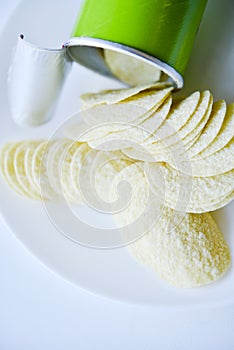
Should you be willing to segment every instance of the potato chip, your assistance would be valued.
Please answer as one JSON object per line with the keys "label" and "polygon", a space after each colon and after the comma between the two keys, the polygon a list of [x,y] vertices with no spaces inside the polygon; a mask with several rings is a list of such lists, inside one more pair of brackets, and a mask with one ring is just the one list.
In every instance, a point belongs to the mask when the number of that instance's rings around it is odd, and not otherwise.
{"label": "potato chip", "polygon": [[209,119],[205,127],[202,131],[197,141],[188,149],[188,153],[190,157],[193,157],[208,147],[213,141],[216,137],[220,130],[226,113],[226,105],[225,101],[221,100],[222,101],[218,101],[213,104],[211,114]]}
{"label": "potato chip", "polygon": [[[154,130],[162,124],[166,117],[170,109],[171,104],[172,100],[169,96],[166,101],[154,112],[154,108],[143,115],[134,121],[130,123],[120,122],[114,122],[102,124],[92,127],[88,126],[85,122],[79,121],[67,127],[65,131],[65,135],[71,139],[76,140],[83,142],[87,142],[101,138],[107,137],[109,139],[114,133],[122,138],[130,137],[136,141],[134,142],[139,142],[152,133],[151,130]],[[114,135],[114,139],[119,138]],[[144,132],[143,134],[142,129]]]}
{"label": "potato chip", "polygon": [[[200,99],[198,103],[193,105],[192,114],[188,114],[192,112],[187,110],[187,117],[190,116],[182,127],[181,126],[177,119],[179,118],[180,114],[175,114],[175,118],[173,118],[173,113],[168,115],[166,122],[162,126],[155,134],[155,141],[157,138],[158,141],[153,142],[151,147],[147,145],[147,150],[151,152],[156,158],[159,157],[162,162],[165,153],[165,162],[167,159],[167,153],[170,158],[170,150],[174,151],[179,149],[178,153],[185,153],[186,149],[186,143],[189,143],[192,139],[196,138],[200,130],[197,126],[199,123],[203,125],[205,124],[209,117],[209,113],[212,102],[212,97],[208,91],[204,91],[201,95]],[[187,99],[180,101],[179,106],[184,104],[183,103]],[[185,112],[187,108],[182,108],[181,113]],[[190,100],[193,102],[193,99]]]}
{"label": "potato chip", "polygon": [[83,202],[81,194],[81,192],[79,180],[79,172],[83,162],[86,155],[90,150],[89,146],[85,143],[82,143],[77,149],[72,156],[70,166],[70,173],[72,186],[74,189],[74,195],[76,199],[76,202],[79,203]]}
{"label": "potato chip", "polygon": [[196,213],[205,212],[213,210],[214,205],[216,204],[216,209],[220,208],[218,205],[223,197],[224,200],[230,193],[234,191],[234,169],[228,172],[220,175],[208,177],[195,177],[187,176],[171,167],[169,164],[163,163],[145,163],[145,172],[151,188],[164,203],[171,208],[179,210],[179,211]]}
{"label": "potato chip", "polygon": [[[232,139],[227,145],[218,151],[207,157],[203,159],[195,160],[191,161],[190,164],[193,172],[188,175],[205,177],[208,176],[213,176],[227,172],[234,169],[234,139]],[[182,171],[186,171],[187,167],[186,166],[186,162],[181,161]],[[174,162],[169,163],[173,166],[175,166]]]}
{"label": "potato chip", "polygon": [[[140,145],[134,145],[134,147],[130,147],[122,149],[122,152],[128,157],[135,160],[151,162],[157,161],[157,158],[154,157],[152,153],[147,151],[147,146],[143,147]],[[165,159],[164,156],[163,159]]]}
{"label": "potato chip", "polygon": [[25,174],[30,185],[29,186],[35,189],[33,190],[36,191],[39,195],[41,199],[41,193],[38,188],[37,183],[34,178],[33,174],[32,163],[33,156],[36,149],[36,148],[43,142],[39,140],[37,141],[33,141],[35,142],[31,144],[29,148],[28,146],[27,148],[24,155],[24,166]]}
{"label": "potato chip", "polygon": [[71,141],[70,141],[66,139],[57,139],[55,140],[51,140],[49,145],[46,149],[46,155],[45,164],[50,185],[53,189],[58,195],[62,196],[61,179],[61,164],[60,160],[64,155],[64,149],[71,144]]}
{"label": "potato chip", "polygon": [[[203,117],[199,118],[197,118],[199,122],[195,126],[192,122],[190,123],[188,122],[178,133],[179,138],[181,138],[182,142],[182,148],[183,152],[192,146],[190,144],[194,144],[201,134],[210,117],[211,112],[213,103],[213,97],[208,92],[207,97],[210,95],[209,101],[207,103],[207,107],[203,115]],[[195,118],[190,118],[190,122],[192,119],[196,124],[195,120],[196,118],[196,114],[195,112],[194,117]],[[181,148],[180,142],[179,144],[175,146],[177,150],[178,149]],[[200,108],[202,108],[202,104],[201,103]],[[206,100],[204,97],[204,101]],[[202,116],[202,111],[201,114]]]}
{"label": "potato chip", "polygon": [[[209,205],[210,211],[214,211],[218,209],[222,208],[230,203],[231,203],[234,198],[234,191],[231,192],[225,196],[221,198],[216,202],[210,203]],[[206,208],[202,207],[204,208],[200,208],[199,212],[205,211],[203,210]]]}
{"label": "potato chip", "polygon": [[32,141],[26,141],[19,144],[15,151],[13,159],[14,172],[17,180],[20,185],[25,193],[30,197],[34,199],[40,199],[40,193],[33,183],[31,182],[30,182],[27,176],[25,166],[25,155],[28,149],[35,149],[35,148],[38,144],[38,142]]}
{"label": "potato chip", "polygon": [[159,89],[163,88],[167,84],[163,83],[148,83],[150,84],[146,84],[135,86],[137,87],[128,88],[113,90],[104,90],[98,93],[88,93],[81,95],[81,99],[84,108],[88,108],[101,104],[112,104],[117,103],[121,101],[123,101],[130,97],[138,94],[143,91],[153,89]]}
{"label": "potato chip", "polygon": [[151,82],[155,82],[160,80],[161,72],[159,69],[155,68],[155,66],[132,56],[110,50],[104,50],[104,56],[106,63],[113,75],[123,82],[131,86],[150,83]]}
{"label": "potato chip", "polygon": [[[135,163],[124,168],[115,178],[111,188],[111,199],[116,200],[119,196],[121,199],[121,210],[112,215],[118,227],[123,229],[124,227],[128,226],[128,227],[125,233],[129,230],[129,225],[133,224],[133,227],[131,227],[136,233],[137,229],[137,225],[134,225],[144,213],[147,209],[147,203],[149,199],[149,192],[148,188],[144,174],[143,165],[140,163]],[[142,231],[139,230],[137,234],[138,237],[144,233],[146,229],[150,227],[150,223],[146,220],[144,226],[141,226]],[[122,183],[122,187],[118,188],[120,183]]]}
{"label": "potato chip", "polygon": [[[158,276],[169,283],[177,287],[188,288],[197,287],[211,283],[223,276],[230,266],[230,253],[227,245],[215,222],[209,213],[199,214],[182,214],[166,207],[160,221],[141,238],[129,246],[129,250],[137,260],[155,270]],[[168,225],[168,222],[174,223],[174,225]],[[180,221],[179,225],[175,224]]]}
{"label": "potato chip", "polygon": [[[81,112],[82,119],[89,125],[93,126],[103,124],[103,123],[118,122],[130,123],[136,120],[140,117],[144,118],[144,119],[149,116],[148,112],[154,111],[161,106],[171,93],[172,87],[166,87],[160,90],[154,90],[144,91],[119,103],[111,105],[98,105]],[[147,113],[145,118],[144,113]]]}
{"label": "potato chip", "polygon": [[35,150],[32,160],[32,169],[33,181],[35,182],[36,188],[40,191],[42,198],[53,201],[58,200],[58,196],[51,185],[47,170],[47,163],[46,165],[48,151],[50,147],[51,143],[45,142],[41,142]]}
{"label": "potato chip", "polygon": [[[184,126],[175,134],[168,138],[163,139],[163,147],[169,150],[169,152],[173,150],[174,155],[177,151],[180,154],[186,154],[186,159],[188,156],[187,149],[191,147],[196,141],[199,137],[204,127],[209,119],[212,107],[213,102],[213,98],[211,94],[207,91],[203,92],[205,93],[201,93],[201,97],[199,103],[195,112]],[[154,147],[154,151],[155,157],[157,153],[158,153]],[[161,150],[160,154],[164,154],[164,150]]]}
{"label": "potato chip", "polygon": [[101,152],[94,150],[89,149],[84,156],[82,160],[80,165],[76,167],[76,177],[75,182],[77,187],[81,192],[83,200],[87,204],[92,207],[99,211],[106,212],[110,212],[110,210],[116,210],[113,208],[117,206],[117,211],[119,208],[118,206],[119,204],[117,200],[114,204],[110,196],[110,187],[115,177],[121,170],[127,166],[132,163],[120,152]]}
{"label": "potato chip", "polygon": [[216,137],[211,144],[198,154],[194,157],[194,159],[199,160],[206,157],[210,156],[217,152],[227,145],[233,138],[234,134],[234,103],[229,105],[228,104],[226,114],[224,118],[224,121],[219,132]]}
{"label": "potato chip", "polygon": [[167,117],[165,121],[157,131],[155,134],[150,137],[145,143],[152,143],[170,136],[173,135],[185,125],[192,116],[194,112],[195,112],[200,101],[204,98],[200,99],[200,92],[195,92],[186,98],[176,103],[174,102],[172,105],[170,112]]}
{"label": "potato chip", "polygon": [[[127,158],[119,150],[115,152],[99,152],[95,158],[94,162],[95,162],[94,166],[95,172],[95,189],[98,195],[103,201],[110,202],[114,200],[112,196],[111,189],[110,189],[117,175],[120,172],[127,167],[132,164],[132,161]],[[114,199],[117,200],[117,198]]]}
{"label": "potato chip", "polygon": [[62,190],[66,200],[67,200],[73,203],[78,204],[82,202],[80,196],[77,196],[73,183],[71,180],[71,163],[74,155],[81,146],[82,144],[78,142],[71,143],[73,144],[68,143],[64,148],[63,153],[62,151],[62,156],[59,175],[60,173],[60,179]]}
{"label": "potato chip", "polygon": [[4,146],[2,150],[1,151],[1,171],[4,178],[8,184],[14,191],[20,195],[22,195],[28,197],[27,193],[25,193],[23,189],[19,183],[16,176],[14,168],[14,163],[13,163],[15,151],[16,151],[20,144],[20,142],[16,142],[18,143],[10,143]]}

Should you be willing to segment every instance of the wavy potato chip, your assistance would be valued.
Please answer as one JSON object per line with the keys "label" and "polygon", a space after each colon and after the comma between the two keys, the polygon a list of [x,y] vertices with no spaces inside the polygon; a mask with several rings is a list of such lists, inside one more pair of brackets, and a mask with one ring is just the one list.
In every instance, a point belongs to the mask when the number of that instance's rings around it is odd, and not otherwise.
{"label": "wavy potato chip", "polygon": [[99,197],[103,200],[107,202],[112,202],[118,198],[113,199],[111,192],[111,187],[116,177],[121,171],[133,163],[123,155],[123,153],[119,151],[114,152],[99,152],[96,157],[94,161],[95,177],[95,189]]}
{"label": "wavy potato chip", "polygon": [[136,59],[135,57],[131,56],[118,52],[106,49],[104,52],[104,56],[106,63],[113,75],[123,82],[131,86],[150,83],[151,82],[155,82],[160,80],[161,75],[161,71],[148,63],[146,63],[142,60]]}
{"label": "wavy potato chip", "polygon": [[138,118],[145,119],[154,111],[159,108],[171,93],[172,87],[168,86],[160,90],[154,90],[144,91],[119,103],[111,105],[98,105],[85,110],[81,112],[82,119],[89,125],[93,126],[102,124],[106,123],[117,122],[131,123],[132,121],[136,121]]}
{"label": "wavy potato chip", "polygon": [[[157,200],[154,203],[154,210],[159,212],[155,222],[142,237],[131,244],[128,247],[133,256],[140,262],[154,269],[159,277],[178,287],[188,288],[201,286],[215,281],[221,277],[227,271],[230,266],[230,253],[227,245],[215,222],[209,213],[201,214],[181,213],[161,205]],[[147,198],[139,202],[140,209],[135,205],[123,215],[116,218],[118,226],[129,230],[131,236],[131,231],[135,229],[135,225],[129,225],[129,221],[133,222],[146,205]],[[148,218],[147,213],[143,211],[144,215],[139,217],[138,226],[143,226],[139,230],[144,232]],[[141,182],[142,192],[147,192],[149,188],[147,182]]]}
{"label": "wavy potato chip", "polygon": [[35,189],[33,190],[36,191],[39,195],[41,199],[41,192],[38,188],[37,184],[35,181],[33,174],[32,162],[34,153],[36,149],[43,141],[37,140],[26,149],[24,156],[24,164],[25,174],[29,182],[31,187]]}
{"label": "wavy potato chip", "polygon": [[223,148],[233,139],[234,135],[234,103],[227,106],[227,110],[224,119],[223,123],[219,132],[216,137],[211,144],[202,151],[195,156],[193,160],[199,160],[207,157],[212,155],[217,152]]}
{"label": "wavy potato chip", "polygon": [[[153,269],[160,278],[177,287],[188,288],[197,287],[211,283],[223,276],[230,266],[230,253],[224,238],[210,214],[206,213],[202,214],[182,214],[166,207],[160,221],[140,239],[129,246],[129,250],[137,260]],[[168,222],[174,222],[171,228]],[[175,224],[180,221],[179,225]]]}
{"label": "wavy potato chip", "polygon": [[15,152],[21,143],[22,142],[17,142],[15,143],[9,143],[4,146],[1,151],[1,172],[5,180],[8,184],[14,191],[20,195],[22,195],[28,197],[27,193],[25,193],[25,192],[18,181],[15,173],[14,164],[14,156]]}
{"label": "wavy potato chip", "polygon": [[195,92],[186,98],[180,101],[173,103],[169,113],[163,124],[161,126],[157,131],[155,135],[153,135],[147,139],[145,143],[151,143],[156,142],[159,140],[164,139],[172,135],[173,135],[185,125],[196,110],[200,100],[200,92]]}
{"label": "wavy potato chip", "polygon": [[[171,97],[168,97],[162,104],[161,106],[154,111],[154,108],[150,110],[137,119],[131,122],[127,123],[117,121],[103,125],[99,125],[87,132],[81,137],[78,139],[83,142],[87,142],[106,137],[107,141],[113,139],[124,139],[129,138],[135,142],[141,142],[145,140],[151,133],[163,123],[167,116],[169,112],[172,101]],[[78,134],[77,131],[79,130],[73,128],[70,133],[70,135]],[[81,125],[80,128],[80,133],[84,131],[85,127]]]}
{"label": "wavy potato chip", "polygon": [[207,148],[213,141],[216,137],[220,130],[223,123],[226,112],[226,105],[225,101],[221,100],[222,101],[218,101],[213,104],[211,114],[209,119],[196,142],[188,149],[189,156],[192,157],[196,156],[199,153]]}
{"label": "wavy potato chip", "polygon": [[104,90],[98,93],[87,93],[80,96],[82,102],[84,107],[88,108],[101,104],[114,104],[125,100],[130,97],[138,94],[143,91],[153,89],[160,89],[164,87],[169,84],[161,83],[148,83],[146,84],[145,84],[130,88],[126,88],[114,90]]}
{"label": "wavy potato chip", "polygon": [[32,172],[33,180],[36,186],[36,187],[40,192],[42,197],[48,200],[55,201],[53,200],[58,200],[58,196],[56,192],[51,185],[50,180],[48,174],[46,161],[47,159],[47,154],[49,150],[52,143],[46,142],[41,142],[36,148],[33,155],[32,160]]}
{"label": "wavy potato chip", "polygon": [[132,163],[120,152],[102,152],[90,149],[85,155],[77,173],[76,180],[77,185],[81,192],[83,200],[90,206],[100,211],[105,212],[110,212],[110,210],[118,210],[114,208],[120,204],[110,197],[110,187],[118,173]]}
{"label": "wavy potato chip", "polygon": [[72,156],[70,166],[70,174],[71,178],[72,186],[74,189],[74,195],[76,199],[77,197],[77,202],[82,203],[83,203],[81,191],[80,186],[79,175],[80,169],[84,161],[84,159],[87,154],[90,150],[89,146],[85,143],[82,143],[77,149]]}
{"label": "wavy potato chip", "polygon": [[38,142],[32,141],[26,141],[19,144],[15,151],[13,159],[14,172],[17,180],[19,184],[28,197],[30,197],[34,199],[38,199],[42,198],[40,193],[34,184],[34,183],[30,182],[30,181],[27,175],[25,165],[25,155],[28,149],[30,149],[34,150],[35,148],[38,144]]}
{"label": "wavy potato chip", "polygon": [[194,177],[185,175],[179,171],[176,170],[168,164],[164,163],[145,163],[145,171],[150,187],[165,204],[171,208],[179,211],[196,213],[212,211],[215,204],[217,210],[219,203],[234,191],[234,169],[228,172],[220,175],[208,177]]}
{"label": "wavy potato chip", "polygon": [[[201,124],[202,119],[204,125],[208,119],[210,109],[212,102],[212,98],[211,94],[207,91],[201,93],[199,101],[197,102],[198,97],[195,93],[190,96],[191,100],[193,104],[192,110],[188,110],[185,108],[183,108],[183,104],[187,99],[182,100],[178,104],[179,107],[180,105],[179,112],[181,109],[181,113],[176,113],[174,118],[174,113],[169,113],[166,123],[162,125],[163,127],[158,130],[155,135],[155,142],[152,143],[152,147],[147,145],[147,150],[153,153],[154,156],[162,157],[166,153],[171,150],[179,149],[180,154],[186,152],[186,144],[195,139],[200,130],[197,125]],[[183,126],[178,122],[178,118],[183,116],[183,112],[188,115],[183,117],[187,119],[187,120]],[[195,100],[191,99],[195,96]],[[188,103],[187,109],[189,105]]]}
{"label": "wavy potato chip", "polygon": [[[213,176],[227,172],[234,169],[234,139],[232,139],[227,145],[218,151],[207,157],[196,160],[190,161],[192,171],[189,175],[205,177],[208,176]],[[186,163],[189,161],[183,162],[182,160],[182,171],[187,170]],[[175,166],[174,162],[169,163],[173,166]]]}
{"label": "wavy potato chip", "polygon": [[[213,96],[209,93],[206,95],[210,95],[209,102],[207,102],[207,107],[203,115],[203,117],[197,119],[200,121],[195,125],[191,123],[188,122],[185,126],[185,127],[180,130],[179,129],[178,135],[182,140],[182,149],[183,151],[189,149],[196,141],[202,133],[204,128],[209,120],[213,104]],[[178,146],[176,145],[177,150],[181,147],[179,142]],[[191,120],[196,118],[190,118]],[[195,115],[196,117],[196,112]],[[187,125],[190,124],[189,126]]]}
{"label": "wavy potato chip", "polygon": [[74,155],[81,146],[82,144],[78,142],[71,143],[73,144],[68,143],[64,148],[63,152],[62,153],[61,160],[59,163],[60,171],[59,171],[61,187],[62,189],[63,195],[65,199],[73,203],[77,204],[82,202],[80,195],[81,194],[77,195],[74,184],[71,180],[71,163]]}
{"label": "wavy potato chip", "polygon": [[[135,163],[124,168],[115,178],[110,191],[111,199],[116,200],[119,196],[121,199],[122,205],[120,210],[113,215],[114,220],[116,223],[117,227],[124,229],[124,233],[127,235],[130,228],[130,236],[140,236],[153,224],[148,220],[144,220],[144,225],[139,226],[138,223],[141,219],[142,215],[146,214],[148,219],[148,215],[149,208],[147,208],[147,204],[149,201],[149,191],[144,174],[143,164],[139,163]],[[119,186],[122,182],[123,186],[119,189]],[[140,227],[140,230],[137,229]]]}
{"label": "wavy potato chip", "polygon": [[[163,149],[160,150],[160,146],[159,149],[161,155],[165,153],[165,147],[166,151],[165,160],[166,160],[170,152],[174,154],[178,152],[182,155],[185,154],[185,158],[190,158],[187,150],[194,144],[201,134],[204,127],[209,119],[212,107],[213,98],[210,92],[206,91],[201,93],[201,97],[196,110],[187,123],[176,133],[168,138],[163,139]],[[153,150],[155,157],[159,153],[153,145]],[[152,144],[157,146],[157,143]]]}
{"label": "wavy potato chip", "polygon": [[72,142],[66,139],[57,139],[55,140],[51,140],[50,144],[49,145],[46,149],[47,152],[45,160],[45,164],[47,171],[48,178],[50,185],[53,189],[59,196],[63,195],[62,191],[61,182],[61,168],[62,164],[61,163],[65,154],[66,150],[66,148],[70,146]]}

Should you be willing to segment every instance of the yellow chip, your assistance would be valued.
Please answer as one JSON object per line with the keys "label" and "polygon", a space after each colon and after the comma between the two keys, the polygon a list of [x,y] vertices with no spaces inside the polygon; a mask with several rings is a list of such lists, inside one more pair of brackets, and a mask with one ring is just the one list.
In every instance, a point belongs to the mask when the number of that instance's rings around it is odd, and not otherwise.
{"label": "yellow chip", "polygon": [[198,105],[203,98],[200,98],[200,92],[195,92],[186,98],[178,102],[173,102],[170,112],[167,117],[165,121],[155,134],[150,137],[145,143],[150,143],[157,142],[158,138],[160,140],[173,135],[183,127],[193,115]]}
{"label": "yellow chip", "polygon": [[[161,205],[155,198],[153,210],[161,214],[155,218],[155,222],[141,238],[128,246],[134,257],[140,262],[154,269],[158,276],[170,283],[178,287],[188,288],[201,286],[215,281],[221,277],[227,270],[230,266],[230,253],[227,245],[210,214],[201,214],[181,213]],[[147,200],[139,201],[139,208],[136,201],[130,211],[126,211],[126,215],[119,216],[117,219],[117,225],[124,231],[129,231],[129,237],[133,237],[134,233],[130,231],[135,230],[134,219],[138,224],[138,230],[144,232],[149,216],[143,211],[144,215],[140,216],[141,221],[137,220],[139,213],[145,206]],[[142,193],[147,192],[149,189],[147,182],[141,182]],[[145,196],[138,196],[139,199]],[[128,225],[131,220],[132,224]]]}
{"label": "yellow chip", "polygon": [[[196,118],[196,114],[195,112],[194,117],[195,118],[191,118],[190,124],[189,121],[178,133],[179,138],[181,138],[182,144],[182,148],[186,150],[191,147],[191,144],[195,144],[194,143],[199,137],[202,133],[204,128],[208,121],[210,117],[213,104],[213,97],[208,92],[207,96],[207,100],[209,95],[209,100],[208,102],[205,98],[203,99],[207,101],[207,107],[205,111],[206,112],[201,112],[201,118],[197,118],[198,122],[198,124],[195,120]],[[180,148],[180,144],[176,145],[176,149]],[[198,107],[197,112],[198,114],[199,108],[199,107]],[[201,104],[200,107],[201,109]]]}
{"label": "yellow chip", "polygon": [[199,214],[183,214],[174,211],[166,207],[160,221],[146,234],[140,239],[129,246],[130,251],[137,260],[155,270],[158,276],[169,283],[177,287],[188,288],[197,287],[211,283],[223,276],[230,266],[230,253],[227,245],[215,222],[209,213]]}
{"label": "yellow chip", "polygon": [[222,199],[226,199],[227,195],[234,191],[234,169],[228,172],[220,175],[208,177],[194,177],[185,175],[165,163],[145,163],[145,172],[151,188],[165,204],[173,209],[185,212],[199,213],[213,210],[214,206],[218,209],[220,204],[222,206]]}
{"label": "yellow chip", "polygon": [[83,162],[86,155],[90,150],[89,146],[85,143],[82,143],[80,147],[75,151],[71,159],[70,169],[70,173],[72,186],[74,189],[74,194],[75,200],[78,204],[79,203],[83,202],[82,198],[81,193],[79,178],[79,173]]}
{"label": "yellow chip", "polygon": [[28,197],[27,193],[25,192],[18,181],[15,173],[13,159],[14,161],[14,155],[17,149],[17,148],[22,143],[19,142],[15,143],[10,143],[6,145],[5,145],[1,151],[1,171],[4,178],[10,187],[16,192],[20,195]]}
{"label": "yellow chip", "polygon": [[[147,210],[147,206],[149,199],[149,193],[144,174],[143,165],[140,163],[135,163],[122,169],[117,175],[113,181],[110,194],[111,194],[111,199],[114,200],[120,199],[120,209],[113,216],[114,219],[118,227],[121,228],[128,227],[125,230],[124,234],[128,234],[129,228],[130,230],[130,234],[129,237],[135,235],[135,238],[141,236],[150,226],[150,220],[145,220],[145,226],[140,226],[141,230],[138,231],[138,222]],[[130,229],[130,225],[134,224]],[[131,234],[132,229],[134,234]],[[121,187],[118,186],[122,183]]]}
{"label": "yellow chip", "polygon": [[25,160],[26,152],[30,149],[34,150],[35,148],[38,144],[38,142],[32,141],[26,141],[21,143],[20,143],[16,150],[15,151],[13,160],[14,168],[14,172],[16,176],[18,182],[22,188],[25,193],[30,197],[34,199],[40,199],[40,193],[35,185],[31,183],[27,175],[25,165]]}
{"label": "yellow chip", "polygon": [[[173,153],[178,152],[180,155],[185,153],[188,158],[187,149],[193,145],[201,133],[204,127],[209,119],[212,107],[213,102],[213,98],[210,92],[206,91],[201,93],[201,97],[195,112],[190,118],[186,124],[176,133],[167,138],[162,137],[163,143],[163,148],[168,148],[168,151],[173,150]],[[157,143],[154,143],[154,155],[156,156],[158,152],[155,147]],[[164,150],[161,150],[160,153],[164,153]],[[159,148],[160,150],[160,143]]]}
{"label": "yellow chip", "polygon": [[80,151],[80,148],[82,144],[83,143],[75,142],[71,144],[67,144],[64,148],[63,155],[63,160],[61,161],[60,178],[62,190],[66,200],[70,201],[71,202],[77,204],[81,203],[81,199],[80,196],[78,197],[75,191],[72,180],[71,175],[71,164],[73,157],[75,153]]}
{"label": "yellow chip", "polygon": [[189,156],[192,157],[196,156],[199,153],[204,150],[213,142],[220,130],[223,123],[226,112],[226,105],[225,101],[221,100],[222,101],[218,101],[213,104],[211,114],[209,119],[205,127],[202,131],[198,139],[188,150]]}
{"label": "yellow chip", "polygon": [[61,159],[64,155],[64,149],[71,144],[71,141],[70,141],[66,139],[58,139],[56,140],[52,140],[49,145],[46,149],[47,154],[46,155],[46,161],[45,159],[47,173],[49,182],[50,182],[50,185],[59,196],[62,196],[61,179],[61,167],[61,162],[60,164]]}
{"label": "yellow chip", "polygon": [[[83,142],[87,142],[101,138],[106,137],[111,137],[111,134],[116,133],[120,134],[121,137],[132,137],[137,141],[142,135],[141,129],[147,132],[145,135],[146,137],[158,128],[163,123],[169,112],[172,100],[170,95],[159,108],[153,108],[135,120],[130,123],[122,122],[116,120],[116,122],[106,123],[102,125],[98,125],[91,127],[84,122],[80,120],[66,128],[65,135],[71,139],[76,140]],[[112,109],[108,112],[112,113]],[[119,133],[121,130],[121,134]]]}
{"label": "yellow chip", "polygon": [[52,187],[48,176],[47,167],[47,157],[48,151],[51,145],[51,143],[45,142],[41,142],[37,147],[34,152],[32,159],[32,172],[33,180],[36,186],[36,187],[41,194],[41,197],[47,200],[49,200],[53,201],[58,200],[58,196],[57,194]]}
{"label": "yellow chip", "polygon": [[81,95],[81,99],[85,108],[89,108],[100,104],[112,104],[117,103],[121,101],[123,101],[132,96],[136,95],[141,92],[147,90],[149,90],[153,88],[159,89],[165,86],[165,84],[163,83],[150,84],[152,83],[148,84],[146,84],[135,86],[137,87],[112,90],[104,90],[98,93],[88,93]]}
{"label": "yellow chip", "polygon": [[98,152],[94,160],[94,165],[93,169],[95,170],[95,190],[97,194],[103,201],[108,202],[113,201],[111,194],[111,187],[119,173],[128,166],[133,163],[120,151],[114,152]]}
{"label": "yellow chip", "polygon": [[29,182],[30,187],[34,188],[34,189],[38,194],[40,197],[41,199],[41,193],[38,188],[37,183],[34,178],[32,168],[32,162],[34,153],[36,149],[43,141],[37,140],[39,141],[34,141],[34,144],[31,144],[31,146],[27,148],[24,157],[24,168],[27,179]]}
{"label": "yellow chip", "polygon": [[160,80],[161,72],[159,69],[155,68],[155,66],[150,64],[131,56],[110,50],[104,50],[104,56],[106,63],[110,70],[113,74],[115,76],[120,80],[131,86],[150,83],[151,82],[153,83]]}
{"label": "yellow chip", "polygon": [[[81,116],[85,122],[89,125],[93,126],[102,124],[106,123],[117,122],[131,123],[131,122],[136,120],[140,117],[144,118],[148,117],[148,113],[150,110],[150,114],[162,105],[165,100],[169,97],[171,93],[172,87],[165,87],[164,89],[158,90],[143,91],[143,92],[135,96],[131,97],[127,99],[122,102],[112,105],[98,105],[90,108],[82,112]],[[145,117],[145,113],[147,113]]]}
{"label": "yellow chip", "polygon": [[203,158],[205,158],[212,155],[216,152],[217,152],[226,146],[233,139],[234,133],[234,103],[227,106],[227,109],[222,126],[219,132],[216,137],[211,144],[198,154],[194,157],[194,160],[199,160]]}
{"label": "yellow chip", "polygon": [[[227,145],[218,151],[209,156],[205,158],[201,158],[198,160],[194,160],[190,162],[192,170],[192,174],[190,171],[189,173],[185,170],[188,168],[186,162],[187,161],[183,162],[181,167],[182,171],[188,173],[189,175],[205,177],[208,176],[213,176],[227,172],[234,169],[234,139],[232,139]],[[171,162],[170,164],[174,167],[175,163]]]}

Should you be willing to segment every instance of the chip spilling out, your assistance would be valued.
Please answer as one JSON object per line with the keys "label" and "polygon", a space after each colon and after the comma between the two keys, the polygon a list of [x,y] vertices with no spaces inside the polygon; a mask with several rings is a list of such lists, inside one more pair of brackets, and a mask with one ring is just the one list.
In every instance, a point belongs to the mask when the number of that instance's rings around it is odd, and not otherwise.
{"label": "chip spilling out", "polygon": [[[177,287],[188,288],[196,287],[208,284],[217,280],[227,271],[230,266],[230,253],[227,245],[215,222],[209,213],[199,214],[182,214],[166,207],[161,217],[161,220],[140,239],[129,246],[129,250],[137,260],[155,270],[158,276],[164,280]],[[180,222],[171,227],[167,223],[173,221],[173,223]]]}
{"label": "chip spilling out", "polygon": [[[152,74],[151,79],[155,81],[160,78],[160,74],[139,66],[135,69],[142,69],[141,80],[142,85],[127,89],[103,91],[99,93],[83,95],[83,110],[65,124],[64,137],[50,140],[29,140],[9,143],[0,150],[0,170],[4,179],[17,194],[36,200],[41,199],[56,202],[64,200],[75,205],[87,205],[98,211],[111,214],[125,241],[130,242],[129,249],[136,259],[154,269],[159,277],[178,287],[195,287],[207,284],[217,280],[225,273],[230,265],[230,255],[228,247],[216,224],[208,212],[221,208],[230,203],[234,197],[234,104],[228,105],[222,100],[213,103],[213,96],[209,91],[195,92],[186,97],[178,99],[172,93],[172,87],[164,83],[149,83],[147,74]],[[139,83],[137,76],[124,75],[127,64],[135,64],[131,59],[119,70],[115,64],[122,59],[121,55],[111,58],[113,53],[105,52],[106,59],[114,73],[131,85]]]}
{"label": "chip spilling out", "polygon": [[113,74],[115,76],[120,80],[131,86],[139,85],[159,81],[161,76],[161,71],[143,60],[136,59],[135,57],[118,52],[106,49],[104,52],[104,56],[106,63],[110,70]]}

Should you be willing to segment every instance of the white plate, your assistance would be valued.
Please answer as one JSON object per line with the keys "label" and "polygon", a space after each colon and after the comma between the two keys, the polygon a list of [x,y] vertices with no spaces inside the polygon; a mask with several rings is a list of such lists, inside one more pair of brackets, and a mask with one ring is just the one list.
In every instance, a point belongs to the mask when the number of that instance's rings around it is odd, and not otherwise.
{"label": "white plate", "polygon": [[[234,300],[234,269],[230,270],[226,276],[216,283],[210,286],[191,290],[182,290],[171,287],[158,279],[152,271],[140,265],[131,258],[125,248],[104,251],[86,248],[71,241],[58,232],[49,220],[41,204],[20,197],[13,193],[1,180],[1,198],[0,205],[2,215],[11,230],[27,249],[45,265],[55,272],[76,285],[97,294],[118,300],[134,303],[162,306],[204,306],[228,303]],[[14,125],[10,118],[6,92],[6,79],[11,51],[19,33],[24,33],[27,39],[39,45],[51,47],[59,45],[68,38],[80,3],[76,0],[65,1],[47,0],[36,1],[26,0],[21,2],[10,18],[0,37],[1,54],[0,61],[0,95],[1,117],[0,139],[2,144],[10,140],[48,136],[60,122],[78,110],[79,106],[79,95],[84,92],[117,87],[117,83],[110,81],[76,65],[65,86],[55,117],[52,122],[36,129],[23,129]],[[205,17],[198,36],[186,77],[186,86],[185,90],[190,91],[196,88],[210,88],[214,94],[216,98],[226,98],[229,102],[234,99],[234,72],[233,68],[234,56],[234,29],[233,25],[234,9],[232,1],[224,1],[214,0],[209,2]],[[214,215],[232,250],[234,249],[234,221],[232,217],[233,203],[224,209],[217,211]]]}

